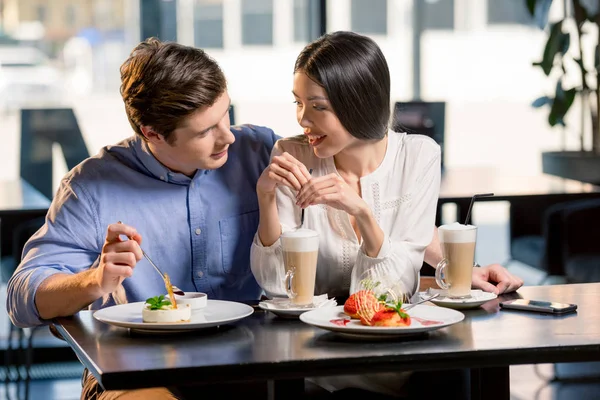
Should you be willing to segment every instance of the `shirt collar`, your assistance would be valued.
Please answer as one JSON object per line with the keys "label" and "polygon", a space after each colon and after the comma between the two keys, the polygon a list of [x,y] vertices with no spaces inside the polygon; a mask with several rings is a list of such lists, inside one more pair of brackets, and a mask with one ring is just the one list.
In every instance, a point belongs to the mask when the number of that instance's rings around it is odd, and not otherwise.
{"label": "shirt collar", "polygon": [[[172,171],[157,160],[151,152],[146,141],[136,135],[134,142],[134,148],[136,156],[141,163],[148,171],[151,175],[160,180],[171,183],[188,185],[193,179],[184,174]],[[200,175],[204,171],[198,170],[194,176],[194,178]]]}

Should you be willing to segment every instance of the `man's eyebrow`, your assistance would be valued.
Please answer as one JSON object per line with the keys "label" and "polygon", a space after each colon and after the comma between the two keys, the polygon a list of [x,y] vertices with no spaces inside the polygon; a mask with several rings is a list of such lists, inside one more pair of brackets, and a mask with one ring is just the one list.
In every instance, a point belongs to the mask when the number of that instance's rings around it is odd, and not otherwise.
{"label": "man's eyebrow", "polygon": [[[330,100],[326,97],[322,96],[311,96],[307,98],[309,99],[307,100],[311,101],[316,100],[321,100],[328,101]],[[298,98],[299,97],[292,89],[292,94],[296,97]]]}
{"label": "man's eyebrow", "polygon": [[[215,124],[197,133],[199,135],[203,134],[207,132],[217,126]],[[230,98],[229,104],[224,114],[223,113],[223,117],[230,111],[231,107],[231,100]]]}

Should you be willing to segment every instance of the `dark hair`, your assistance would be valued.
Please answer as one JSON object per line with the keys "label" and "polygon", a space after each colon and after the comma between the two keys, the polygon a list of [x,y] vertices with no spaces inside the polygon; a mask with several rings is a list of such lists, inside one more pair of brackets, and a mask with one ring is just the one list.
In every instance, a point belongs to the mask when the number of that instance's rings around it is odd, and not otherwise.
{"label": "dark hair", "polygon": [[170,134],[181,125],[184,119],[205,106],[212,106],[218,98],[226,89],[226,82],[224,74],[216,62],[200,49],[169,42],[162,42],[155,38],[149,38],[135,47],[128,58],[121,66],[121,85],[120,89],[129,121],[137,134],[143,137],[140,129],[141,125],[150,126],[156,132],[164,136],[166,141],[172,144],[175,139]]}
{"label": "dark hair", "polygon": [[382,139],[387,131],[390,115],[390,76],[388,66],[384,56],[377,44],[370,38],[351,32],[341,31],[324,35],[304,48],[296,60],[294,72],[302,71],[315,82],[324,88],[328,96],[331,106],[341,123],[348,132],[358,139]]}

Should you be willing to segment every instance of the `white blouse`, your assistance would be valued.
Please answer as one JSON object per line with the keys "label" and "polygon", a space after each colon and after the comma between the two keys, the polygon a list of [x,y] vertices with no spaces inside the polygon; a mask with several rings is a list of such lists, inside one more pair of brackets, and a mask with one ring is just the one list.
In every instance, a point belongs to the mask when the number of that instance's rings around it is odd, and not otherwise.
{"label": "white blouse", "polygon": [[[304,227],[319,232],[320,237],[315,294],[328,294],[332,296],[345,296],[355,291],[363,273],[373,267],[377,277],[387,285],[399,283],[407,295],[411,295],[418,289],[419,273],[423,260],[425,248],[432,240],[441,171],[441,148],[431,139],[422,135],[411,135],[389,131],[386,153],[382,162],[376,170],[360,179],[362,197],[369,206],[385,236],[379,254],[374,259],[365,254],[354,231],[347,213],[325,205],[314,205],[305,209]],[[256,233],[251,251],[251,269],[257,281],[269,297],[286,296],[284,285],[285,274],[280,239],[268,247],[263,246]],[[318,177],[337,172],[333,158],[321,159],[315,156],[311,146],[301,137],[283,138],[276,143],[271,157],[287,152],[312,169],[312,177]],[[286,186],[278,186],[276,193],[277,204],[282,233],[299,226],[301,210],[295,203],[296,192]]]}

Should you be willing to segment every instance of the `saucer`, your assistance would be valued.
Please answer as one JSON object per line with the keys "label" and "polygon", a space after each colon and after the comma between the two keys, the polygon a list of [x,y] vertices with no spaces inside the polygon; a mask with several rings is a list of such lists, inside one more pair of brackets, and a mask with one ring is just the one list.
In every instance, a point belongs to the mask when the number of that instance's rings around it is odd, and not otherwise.
{"label": "saucer", "polygon": [[419,292],[419,297],[424,298],[440,292],[440,296],[430,300],[434,305],[460,310],[476,308],[489,301],[497,298],[496,294],[487,292],[480,290],[471,290],[471,297],[467,298],[457,299],[445,297],[445,291],[443,290],[430,288],[427,292]]}
{"label": "saucer", "polygon": [[299,306],[293,305],[289,299],[285,298],[279,298],[261,301],[258,305],[261,309],[269,311],[282,318],[296,318],[306,312],[320,308],[333,307],[337,305],[335,298],[328,299],[327,295],[314,296],[313,304],[310,306]]}

